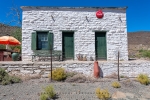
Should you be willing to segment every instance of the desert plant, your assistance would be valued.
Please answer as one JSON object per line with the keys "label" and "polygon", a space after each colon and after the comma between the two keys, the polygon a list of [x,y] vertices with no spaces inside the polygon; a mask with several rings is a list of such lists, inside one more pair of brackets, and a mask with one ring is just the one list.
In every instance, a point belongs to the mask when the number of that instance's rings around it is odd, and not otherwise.
{"label": "desert plant", "polygon": [[96,95],[99,99],[103,100],[107,100],[111,97],[109,92],[107,91],[109,90],[104,90],[106,89],[102,90],[99,88],[97,88],[96,91]]}
{"label": "desert plant", "polygon": [[49,85],[51,86],[47,86],[44,90],[47,95],[51,98],[54,98],[56,94],[54,90],[53,86]]}
{"label": "desert plant", "polygon": [[64,81],[68,82],[72,82],[83,83],[87,80],[85,76],[82,74],[79,73],[71,77],[66,77],[68,78]]}
{"label": "desert plant", "polygon": [[139,49],[139,55],[137,56],[142,57],[146,57],[150,58],[150,50],[145,50],[141,49],[140,51]]}
{"label": "desert plant", "polygon": [[128,78],[128,76],[122,75],[120,75],[120,78]]}
{"label": "desert plant", "polygon": [[150,81],[147,74],[139,74],[137,78],[137,79],[141,84],[148,85],[150,82]]}
{"label": "desert plant", "polygon": [[14,76],[12,76],[8,75],[8,74],[4,69],[0,68],[0,84],[5,85],[13,83],[16,83],[21,82],[21,79]]}
{"label": "desert plant", "polygon": [[4,80],[0,83],[3,85],[7,85],[12,83],[8,80]]}
{"label": "desert plant", "polygon": [[52,85],[48,85],[50,86],[46,86],[44,89],[44,92],[42,94],[41,92],[40,99],[41,100],[53,99],[57,96],[56,95],[55,91]]}
{"label": "desert plant", "polygon": [[5,75],[1,83],[3,85],[5,85],[14,83],[18,83],[21,82],[21,79],[17,77],[13,76],[6,75],[6,77]]}
{"label": "desert plant", "polygon": [[18,77],[23,81],[25,81],[33,79],[37,79],[41,78],[41,75],[39,74],[24,74],[22,75],[21,73],[17,73],[17,77]]}
{"label": "desert plant", "polygon": [[40,100],[47,100],[48,99],[48,95],[43,93],[40,95]]}
{"label": "desert plant", "polygon": [[77,74],[77,72],[71,71],[66,71],[66,76],[67,78],[72,77]]}
{"label": "desert plant", "polygon": [[8,73],[2,68],[0,68],[0,82],[3,81],[4,77],[8,76]]}
{"label": "desert plant", "polygon": [[5,76],[4,76],[1,82],[2,86],[3,85],[11,84],[11,80],[9,76],[7,75]]}
{"label": "desert plant", "polygon": [[121,75],[120,78],[124,78],[126,76]]}
{"label": "desert plant", "polygon": [[4,76],[3,77],[9,74],[2,68],[0,68],[0,76]]}
{"label": "desert plant", "polygon": [[21,79],[15,76],[9,76],[10,78],[11,83],[17,83],[21,82]]}
{"label": "desert plant", "polygon": [[105,78],[110,78],[117,79],[118,77],[119,76],[115,73],[111,73],[110,75],[105,76]]}
{"label": "desert plant", "polygon": [[116,88],[120,88],[121,86],[119,82],[115,81],[116,82],[112,82],[112,87]]}
{"label": "desert plant", "polygon": [[[52,79],[57,81],[61,81],[66,79],[67,76],[65,70],[62,68],[57,68],[53,70],[52,73]],[[50,78],[50,75],[49,76]]]}

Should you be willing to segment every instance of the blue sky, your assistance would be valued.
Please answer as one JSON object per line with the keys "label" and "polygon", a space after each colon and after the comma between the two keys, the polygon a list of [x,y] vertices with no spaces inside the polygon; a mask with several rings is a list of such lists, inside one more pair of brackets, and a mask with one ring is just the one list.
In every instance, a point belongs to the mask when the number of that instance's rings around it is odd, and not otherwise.
{"label": "blue sky", "polygon": [[[10,11],[10,7],[12,7],[12,4],[14,4],[19,7],[22,6],[57,6],[74,7],[123,7],[127,6],[127,30],[128,32],[141,31],[150,31],[150,0],[74,0],[74,1],[72,0],[1,0],[0,5],[0,22],[6,23],[11,21],[12,20],[12,16],[7,16],[7,15]],[[11,2],[13,1],[13,3]]]}

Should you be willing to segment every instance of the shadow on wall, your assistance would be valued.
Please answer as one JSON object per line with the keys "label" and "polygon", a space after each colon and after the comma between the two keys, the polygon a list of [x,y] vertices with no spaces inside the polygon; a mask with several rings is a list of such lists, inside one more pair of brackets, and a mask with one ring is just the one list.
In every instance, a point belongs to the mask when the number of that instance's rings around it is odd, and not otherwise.
{"label": "shadow on wall", "polygon": [[101,68],[100,69],[100,65],[99,67],[98,65],[100,73],[99,74],[100,77],[103,78],[103,72]]}

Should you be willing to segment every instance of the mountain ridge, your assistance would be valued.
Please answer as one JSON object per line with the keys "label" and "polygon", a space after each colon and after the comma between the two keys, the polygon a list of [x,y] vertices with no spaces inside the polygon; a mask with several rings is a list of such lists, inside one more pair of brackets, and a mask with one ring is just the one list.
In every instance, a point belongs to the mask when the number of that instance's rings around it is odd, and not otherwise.
{"label": "mountain ridge", "polygon": [[9,35],[11,35],[15,30],[20,28],[21,27],[15,26],[11,26],[6,24],[0,23],[0,36]]}

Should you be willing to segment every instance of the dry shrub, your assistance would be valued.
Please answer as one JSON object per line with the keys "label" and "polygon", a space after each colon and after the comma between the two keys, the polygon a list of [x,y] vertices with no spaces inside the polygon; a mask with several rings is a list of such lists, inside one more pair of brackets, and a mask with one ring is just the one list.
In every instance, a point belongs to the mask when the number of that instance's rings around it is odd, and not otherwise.
{"label": "dry shrub", "polygon": [[150,82],[150,81],[147,74],[139,74],[137,78],[137,79],[141,84],[148,85]]}
{"label": "dry shrub", "polygon": [[125,85],[127,85],[131,83],[131,81],[132,80],[128,79],[121,82]]}
{"label": "dry shrub", "polygon": [[117,79],[118,77],[119,76],[115,73],[113,73],[104,77],[106,78],[110,78]]}
{"label": "dry shrub", "polygon": [[77,72],[73,71],[66,71],[67,78],[73,77],[74,75],[79,74]]}
{"label": "dry shrub", "polygon": [[121,86],[119,82],[115,81],[116,82],[112,82],[112,87],[116,88],[120,88]]}
{"label": "dry shrub", "polygon": [[4,70],[5,69],[0,68],[0,84],[5,85],[14,83],[18,83],[21,82],[21,79],[15,76],[11,76],[8,74],[9,73]]}
{"label": "dry shrub", "polygon": [[41,78],[41,75],[39,74],[25,74],[21,73],[17,72],[19,73],[14,72],[16,73],[12,72],[14,73],[9,73],[10,76],[14,76],[18,77],[23,81],[25,81],[33,79],[37,79]]}
{"label": "dry shrub", "polygon": [[109,90],[104,90],[106,89],[102,90],[99,88],[97,88],[96,91],[96,95],[99,99],[103,100],[107,100],[111,97],[109,92],[107,91]]}
{"label": "dry shrub", "polygon": [[23,76],[20,77],[24,80],[24,81],[34,79],[40,79],[41,77],[41,75],[37,74],[33,74],[27,75],[27,74]]}
{"label": "dry shrub", "polygon": [[[63,68],[59,67],[61,68],[57,68],[53,70],[52,71],[52,79],[56,81],[62,81],[66,79],[67,75],[64,69],[65,68]],[[50,78],[51,77],[50,73],[48,77]]]}
{"label": "dry shrub", "polygon": [[86,82],[88,83],[91,82],[89,83],[99,82],[101,80],[93,77],[87,77],[86,76],[87,80]]}
{"label": "dry shrub", "polygon": [[56,96],[56,94],[53,86],[52,85],[48,85],[50,86],[46,86],[44,89],[44,91],[45,92],[41,93],[40,98],[40,100],[47,100],[54,99]]}
{"label": "dry shrub", "polygon": [[132,80],[128,79],[126,80],[125,80],[121,82],[123,86],[124,85],[126,87],[132,87],[130,88],[136,87],[136,86]]}
{"label": "dry shrub", "polygon": [[43,93],[41,93],[40,98],[40,100],[48,100],[48,95]]}
{"label": "dry shrub", "polygon": [[124,75],[120,75],[120,78],[129,78],[129,77]]}
{"label": "dry shrub", "polygon": [[68,82],[72,82],[83,83],[87,80],[85,76],[82,74],[77,74],[72,77],[69,77],[64,81]]}

